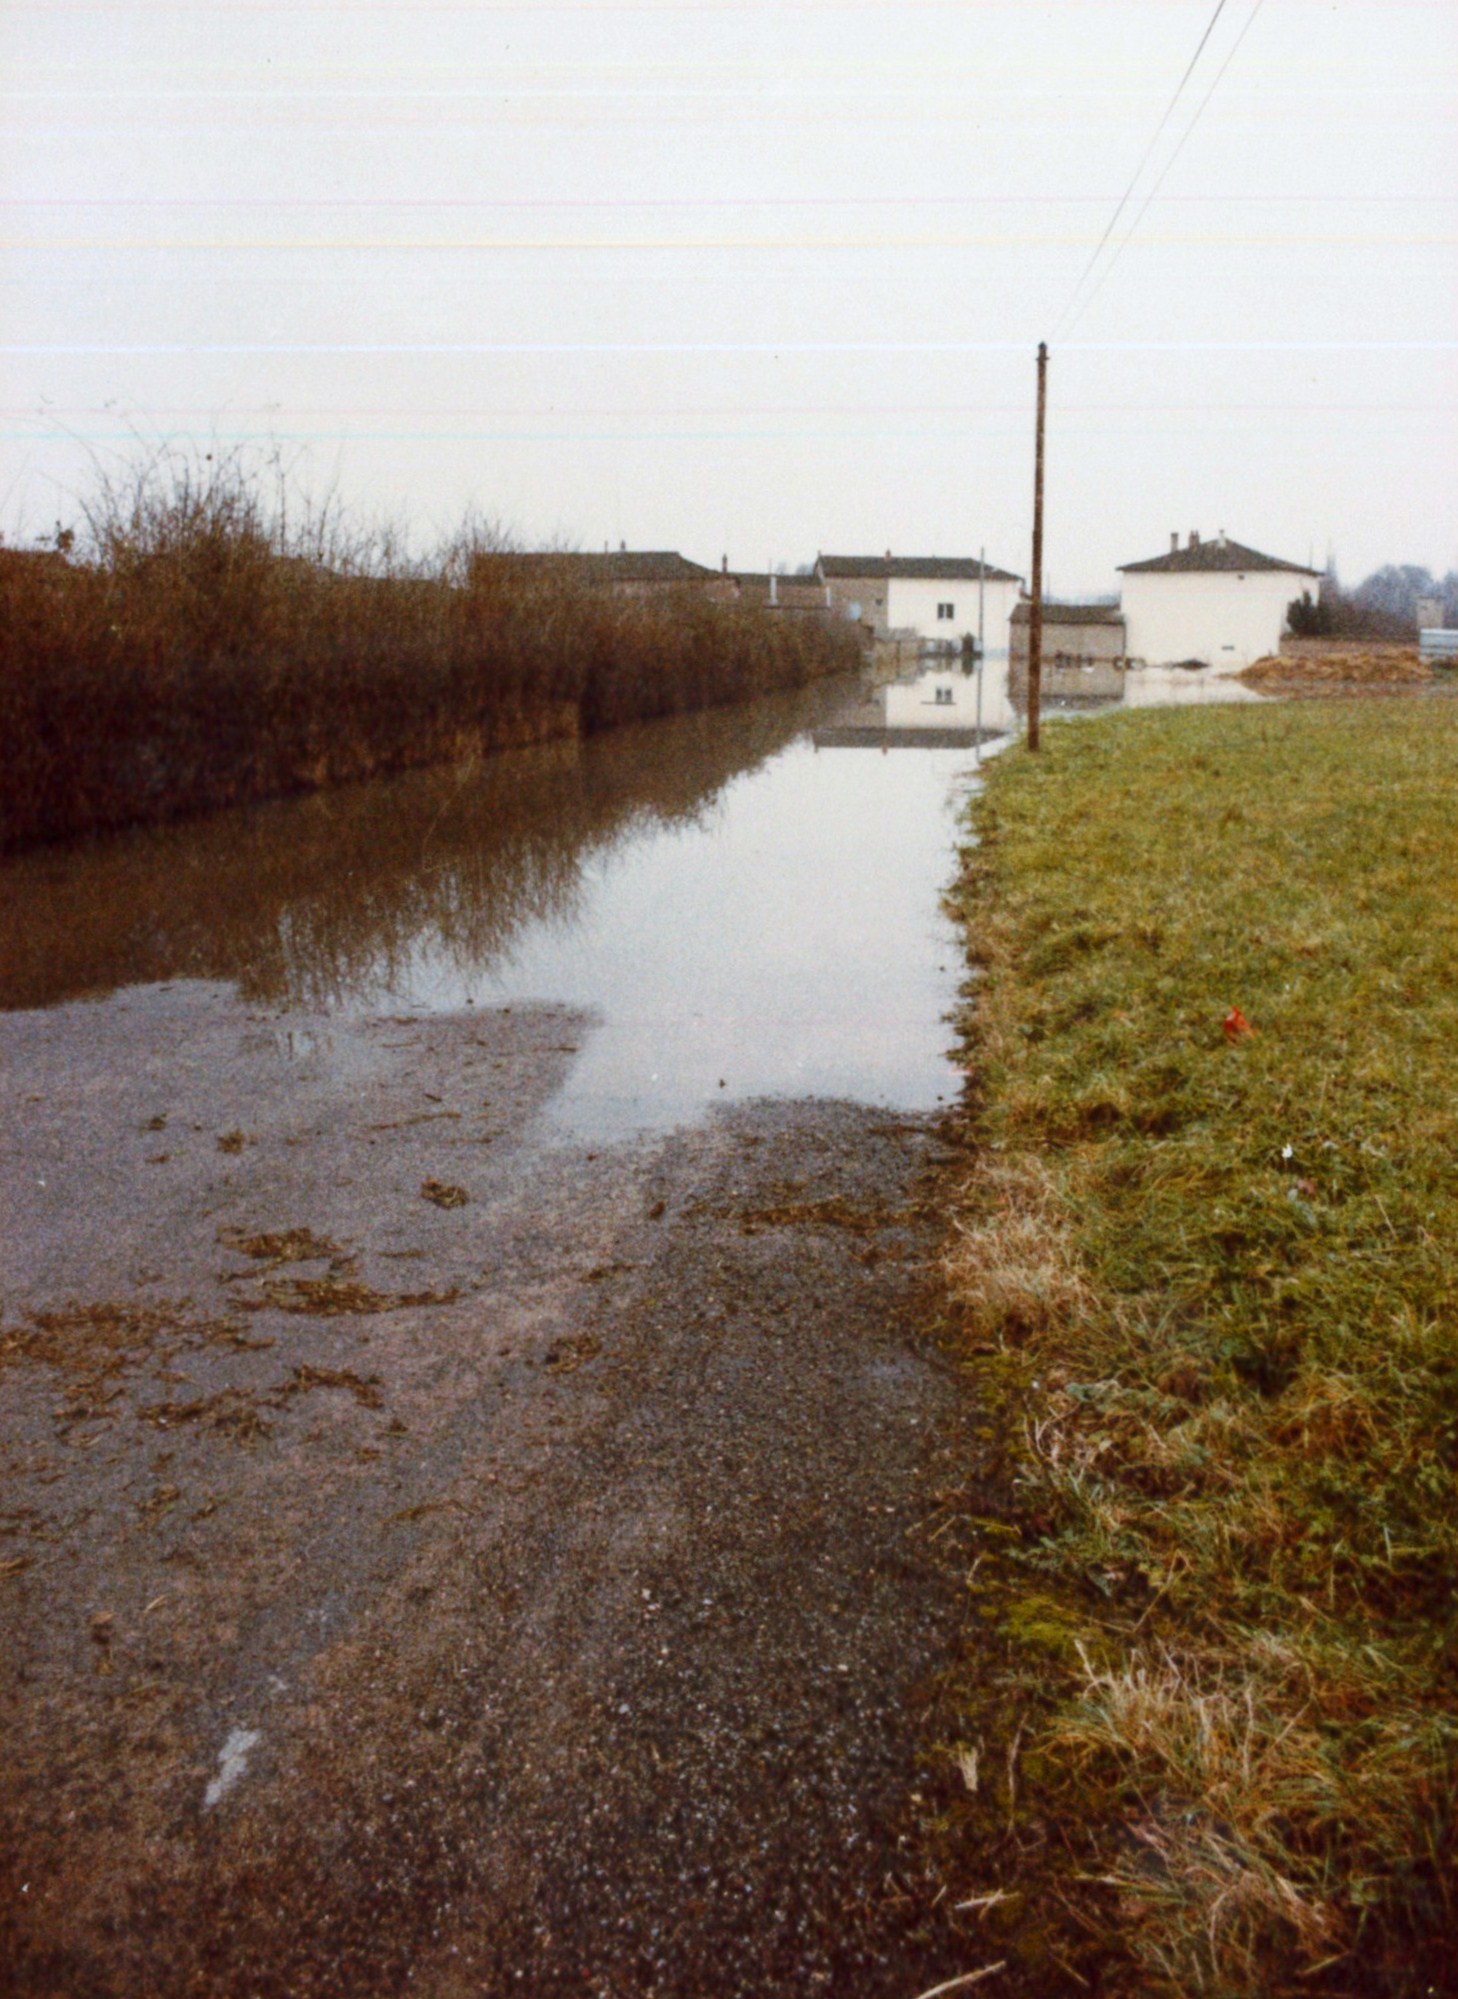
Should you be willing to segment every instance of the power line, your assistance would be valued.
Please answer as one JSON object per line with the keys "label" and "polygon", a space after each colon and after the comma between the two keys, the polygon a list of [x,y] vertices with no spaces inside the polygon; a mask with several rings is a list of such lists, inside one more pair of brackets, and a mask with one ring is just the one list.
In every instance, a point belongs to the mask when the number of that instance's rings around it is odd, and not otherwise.
{"label": "power line", "polygon": [[[272,354],[369,357],[411,355],[510,355],[568,354],[618,356],[757,354],[774,356],[1026,354],[1026,341],[947,340],[931,341],[650,341],[584,342],[524,341],[484,342],[305,342],[289,341],[0,342],[0,357],[41,356],[218,356]],[[1458,353],[1458,339],[1260,339],[1105,340],[1080,342],[1078,351],[1119,353]]]}
{"label": "power line", "polygon": [[1138,181],[1169,121],[1224,9],[1227,0],[1219,0],[1195,51],[1140,160],[1059,317],[1059,325],[1066,318],[1100,256],[1128,202]]}
{"label": "power line", "polygon": [[1067,332],[1071,334],[1100,291],[1123,251],[1137,231],[1144,216],[1180,155],[1264,4],[1264,0],[1254,0],[1250,14],[1196,111],[1135,216],[1128,230],[1116,247],[1093,286],[1067,324]]}

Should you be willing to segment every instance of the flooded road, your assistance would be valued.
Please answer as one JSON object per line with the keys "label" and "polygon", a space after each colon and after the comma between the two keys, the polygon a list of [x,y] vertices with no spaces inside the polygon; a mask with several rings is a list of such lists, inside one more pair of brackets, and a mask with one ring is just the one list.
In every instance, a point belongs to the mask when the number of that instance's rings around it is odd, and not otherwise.
{"label": "flooded road", "polygon": [[965,1926],[916,1833],[958,1777],[937,1742],[942,1674],[958,1643],[978,1414],[927,1324],[940,1221],[926,1194],[955,1080],[944,1053],[958,970],[939,905],[969,763],[964,750],[816,749],[813,728],[862,697],[829,687],[801,697],[33,857],[5,869],[0,968],[0,1985],[23,1994],[682,1994],[799,1989],[904,1994],[962,1969]]}
{"label": "flooded road", "polygon": [[[177,1995],[590,1994],[714,1999],[783,1989],[905,1996],[981,1962],[963,1867],[924,1835],[959,1783],[942,1684],[963,1633],[983,1431],[963,1377],[937,1339],[938,1176],[956,1152],[946,1020],[960,970],[939,900],[976,757],[976,686],[944,667],[872,695],[842,687],[25,858],[0,880],[0,1985],[16,1994]],[[981,689],[984,729],[1013,717],[1004,674]]]}
{"label": "flooded road", "polygon": [[9,868],[0,927],[0,1007],[31,1007],[183,978],[226,979],[285,1023],[299,1009],[339,1020],[386,1012],[448,1013],[540,1001],[571,1006],[588,1017],[578,1057],[550,1112],[562,1134],[587,1140],[677,1125],[709,1105],[772,1095],[836,1096],[924,1111],[948,1095],[942,1020],[959,976],[936,896],[949,871],[965,757],[867,758],[816,750],[810,725],[858,703],[855,689],[842,688],[494,759],[472,772],[426,773],[23,860]]}

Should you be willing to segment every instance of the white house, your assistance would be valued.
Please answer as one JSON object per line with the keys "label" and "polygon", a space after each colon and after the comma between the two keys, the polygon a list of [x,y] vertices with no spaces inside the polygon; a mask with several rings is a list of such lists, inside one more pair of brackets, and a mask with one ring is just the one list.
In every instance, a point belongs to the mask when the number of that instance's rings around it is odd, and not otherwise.
{"label": "white house", "polygon": [[1222,529],[1216,538],[1205,542],[1193,531],[1185,548],[1173,534],[1168,554],[1121,566],[1123,610],[1129,659],[1149,666],[1199,662],[1219,672],[1239,672],[1258,658],[1276,652],[1291,601],[1319,579],[1319,571],[1274,558],[1230,540]]}
{"label": "white house", "polygon": [[832,609],[882,636],[899,632],[959,646],[965,636],[977,637],[979,616],[979,572],[984,596],[985,644],[989,652],[1008,647],[1011,612],[1020,595],[1020,578],[989,563],[981,571],[978,557],[895,557],[889,552],[884,556],[818,556],[814,575],[829,588]]}

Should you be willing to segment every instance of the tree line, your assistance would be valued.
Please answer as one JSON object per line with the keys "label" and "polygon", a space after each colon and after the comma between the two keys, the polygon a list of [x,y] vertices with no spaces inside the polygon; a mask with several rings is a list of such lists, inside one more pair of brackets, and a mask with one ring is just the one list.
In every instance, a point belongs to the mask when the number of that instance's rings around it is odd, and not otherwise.
{"label": "tree line", "polygon": [[1350,591],[1341,584],[1334,565],[1329,565],[1314,596],[1307,590],[1288,607],[1288,624],[1293,636],[1307,638],[1342,638],[1382,642],[1414,643],[1419,631],[1419,606],[1425,600],[1441,604],[1443,625],[1458,628],[1458,570],[1451,570],[1439,580],[1427,568],[1408,564],[1385,564]]}

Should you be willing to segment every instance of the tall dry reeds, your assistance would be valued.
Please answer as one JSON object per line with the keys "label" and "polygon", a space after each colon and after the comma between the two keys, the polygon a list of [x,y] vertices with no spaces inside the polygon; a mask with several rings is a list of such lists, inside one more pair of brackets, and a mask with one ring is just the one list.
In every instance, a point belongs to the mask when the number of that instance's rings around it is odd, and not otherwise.
{"label": "tall dry reeds", "polygon": [[412,559],[391,533],[352,534],[333,509],[295,511],[240,459],[160,456],[117,478],[99,480],[78,549],[48,554],[0,550],[0,851],[197,811],[741,699],[853,665],[853,643],[813,619],[788,619],[681,591],[633,600],[595,587],[580,564],[508,559],[501,537],[472,524],[427,560]]}

